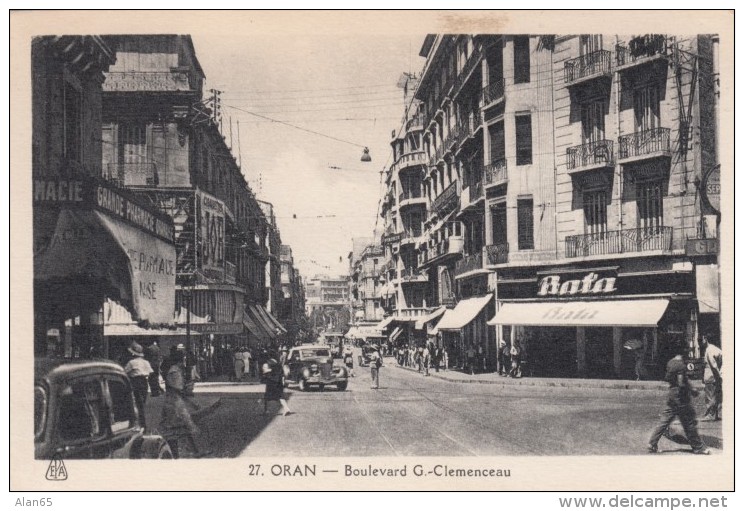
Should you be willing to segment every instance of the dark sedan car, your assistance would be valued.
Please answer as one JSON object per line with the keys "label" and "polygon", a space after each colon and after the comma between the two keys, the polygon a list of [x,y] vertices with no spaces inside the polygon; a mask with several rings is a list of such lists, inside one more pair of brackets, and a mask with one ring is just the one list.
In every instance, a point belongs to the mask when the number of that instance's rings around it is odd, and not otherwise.
{"label": "dark sedan car", "polygon": [[67,459],[132,458],[172,458],[170,447],[162,437],[157,435],[146,435],[139,423],[138,414],[129,380],[121,366],[109,361],[92,360],[76,361],[61,359],[38,359],[35,363],[34,410],[35,459],[50,459],[57,455]]}
{"label": "dark sedan car", "polygon": [[314,347],[304,346],[292,348],[287,359],[285,373],[287,383],[296,383],[302,391],[306,390],[311,386],[318,386],[321,390],[328,385],[335,385],[340,392],[346,390],[348,383],[348,373],[344,367],[334,366],[330,349],[323,347]]}

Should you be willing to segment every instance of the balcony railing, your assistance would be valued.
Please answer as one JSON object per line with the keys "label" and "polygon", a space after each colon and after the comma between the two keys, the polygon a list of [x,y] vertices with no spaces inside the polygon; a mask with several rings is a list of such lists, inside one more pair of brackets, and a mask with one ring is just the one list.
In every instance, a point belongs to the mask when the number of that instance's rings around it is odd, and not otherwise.
{"label": "balcony railing", "polygon": [[565,241],[565,253],[567,258],[599,255],[654,251],[667,251],[671,249],[673,228],[664,226],[609,231],[601,233],[566,236]]}
{"label": "balcony railing", "polygon": [[157,168],[154,162],[123,163],[112,163],[108,164],[108,173],[109,179],[113,180],[122,186],[155,186],[159,184]]}
{"label": "balcony railing", "polygon": [[459,147],[468,139],[472,136],[473,132],[473,123],[471,118],[467,118],[462,121],[460,125],[459,132],[458,140],[457,142]]}
{"label": "balcony railing", "polygon": [[453,89],[455,95],[459,93],[460,90],[470,77],[472,72],[481,60],[481,51],[476,48],[466,61],[462,69],[455,80]]}
{"label": "balcony railing", "polygon": [[471,204],[484,197],[484,190],[482,181],[478,181],[470,184],[469,189],[469,201]]}
{"label": "balcony railing", "polygon": [[665,35],[659,34],[647,34],[642,36],[636,37],[630,40],[627,46],[616,45],[616,62],[618,66],[623,66],[633,64],[646,59],[658,56],[666,56],[668,53],[667,39]]}
{"label": "balcony railing", "polygon": [[509,247],[508,243],[503,243],[501,244],[496,244],[488,245],[485,247],[486,263],[491,265],[508,263]]}
{"label": "balcony railing", "polygon": [[619,136],[618,144],[619,142],[618,158],[621,159],[640,157],[657,153],[670,153],[670,128],[656,128]]}
{"label": "balcony railing", "polygon": [[424,125],[424,115],[418,114],[410,118],[406,123],[406,130],[423,129]]}
{"label": "balcony railing", "polygon": [[508,179],[507,162],[505,158],[495,160],[484,167],[484,180],[485,186],[487,186],[503,182]]}
{"label": "balcony railing", "polygon": [[425,316],[429,314],[435,310],[435,308],[427,307],[411,307],[405,308],[400,310],[400,315],[403,317],[421,317]]}
{"label": "balcony railing", "polygon": [[425,198],[420,190],[405,190],[399,194],[399,203],[405,200],[418,199]]}
{"label": "balcony railing", "polygon": [[198,82],[196,73],[190,68],[165,71],[118,71],[105,73],[105,80],[102,86],[103,90],[107,92],[168,91],[186,91],[195,90]]}
{"label": "balcony railing", "polygon": [[421,165],[425,164],[425,160],[426,154],[422,151],[415,151],[411,152],[405,153],[397,159],[394,165],[394,169],[399,171],[407,167],[417,165]]}
{"label": "balcony railing", "polygon": [[484,88],[482,93],[483,97],[483,102],[484,106],[489,105],[503,99],[505,92],[504,79],[492,81],[489,85]]}
{"label": "balcony railing", "polygon": [[607,50],[600,50],[566,61],[564,65],[564,78],[566,83],[570,83],[590,77],[607,75],[611,73],[611,52]]}
{"label": "balcony railing", "polygon": [[455,275],[461,275],[465,273],[474,271],[479,270],[483,268],[483,258],[482,251],[478,253],[469,255],[465,255],[462,259],[456,262],[455,267]]}
{"label": "balcony railing", "polygon": [[405,282],[428,282],[428,274],[424,271],[420,271],[414,268],[406,268],[401,271],[401,279]]}
{"label": "balcony railing", "polygon": [[462,236],[450,236],[422,251],[418,256],[418,265],[421,266],[433,260],[446,255],[457,255],[462,253],[464,242]]}
{"label": "balcony railing", "polygon": [[567,168],[570,170],[589,166],[608,165],[612,165],[614,162],[613,141],[609,140],[601,140],[567,148]]}
{"label": "balcony railing", "polygon": [[458,193],[457,180],[448,186],[440,195],[435,198],[431,205],[431,209],[438,212],[440,211],[451,203],[456,201],[458,197]]}

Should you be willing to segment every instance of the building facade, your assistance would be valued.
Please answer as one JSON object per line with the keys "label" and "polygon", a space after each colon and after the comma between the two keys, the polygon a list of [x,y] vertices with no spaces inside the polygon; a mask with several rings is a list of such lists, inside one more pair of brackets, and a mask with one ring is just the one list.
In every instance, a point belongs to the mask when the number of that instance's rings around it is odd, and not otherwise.
{"label": "building facade", "polygon": [[[402,130],[393,138],[394,163],[388,171],[382,211],[389,277],[400,284],[387,304],[394,320],[403,323],[418,305],[421,319],[407,322],[419,343],[424,338],[447,346],[454,364],[463,367],[467,349],[477,350],[479,370],[496,370],[498,349],[503,343],[520,345],[528,374],[569,376],[628,377],[635,357],[643,357],[646,377],[657,377],[674,342],[687,342],[691,359],[698,355],[696,342],[700,331],[718,332],[716,210],[704,196],[703,180],[716,178],[714,38],[703,36],[688,38],[651,34],[639,36],[430,35],[425,38],[420,55],[427,58],[421,75],[401,82],[413,88]],[[421,275],[414,285],[403,280],[407,273]]]}
{"label": "building facade", "polygon": [[[109,69],[103,87],[103,171],[107,178],[130,190],[171,217],[175,225],[177,254],[176,318],[178,326],[187,330],[190,345],[213,346],[267,345],[277,342],[286,330],[273,316],[280,295],[279,236],[271,206],[258,200],[248,185],[221,131],[219,95],[215,90],[204,99],[203,83],[205,78],[189,36],[173,35],[117,37],[117,63]],[[172,344],[183,340],[170,338],[159,342]]]}
{"label": "building facade", "polygon": [[316,332],[331,332],[343,334],[347,331],[351,322],[351,316],[349,310],[349,286],[348,277],[332,277],[316,275],[305,283],[305,291],[306,295],[305,306],[310,325]]}
{"label": "building facade", "polygon": [[294,266],[294,261],[291,247],[288,245],[281,245],[280,253],[281,275],[281,287],[282,297],[277,315],[280,322],[284,325],[288,332],[288,338],[292,340],[298,340],[305,337],[299,331],[306,327],[304,323],[305,311],[305,300],[302,280],[298,270]]}
{"label": "building facade", "polygon": [[140,332],[161,329],[170,332],[173,326],[176,252],[173,221],[157,209],[109,180],[101,164],[102,90],[105,74],[116,62],[115,41],[97,36],[36,37],[32,42],[32,66],[33,76],[32,107],[33,125],[32,142],[34,273],[34,332],[35,354],[71,358],[104,357],[117,358],[120,350],[105,326],[109,312],[116,310],[127,316],[132,328]]}

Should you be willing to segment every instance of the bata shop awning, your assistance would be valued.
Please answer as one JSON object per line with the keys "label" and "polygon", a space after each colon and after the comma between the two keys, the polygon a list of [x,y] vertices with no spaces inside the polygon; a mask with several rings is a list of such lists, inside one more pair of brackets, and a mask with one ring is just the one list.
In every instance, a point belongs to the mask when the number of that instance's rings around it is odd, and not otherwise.
{"label": "bata shop awning", "polygon": [[420,318],[416,321],[415,326],[416,329],[421,330],[425,328],[427,324],[437,319],[441,316],[447,311],[446,307],[441,307],[427,315]]}
{"label": "bata shop awning", "polygon": [[667,308],[669,303],[669,299],[647,299],[641,300],[593,301],[522,303],[503,303],[494,317],[487,323],[491,325],[554,326],[607,326],[630,327],[656,327]]}
{"label": "bata shop awning", "polygon": [[56,286],[63,293],[51,293],[52,298],[58,298],[60,302],[76,300],[78,291],[65,294],[65,283],[69,284],[68,290],[86,285],[126,307],[131,313],[134,321],[146,321],[153,325],[169,326],[174,323],[175,293],[176,252],[174,244],[124,220],[96,210],[80,209],[62,209],[59,214],[53,235],[48,246],[34,258],[34,279],[40,285]]}
{"label": "bata shop awning", "polygon": [[461,300],[454,309],[447,310],[442,318],[431,333],[435,335],[441,330],[460,330],[475,319],[492,298],[491,294],[488,295]]}

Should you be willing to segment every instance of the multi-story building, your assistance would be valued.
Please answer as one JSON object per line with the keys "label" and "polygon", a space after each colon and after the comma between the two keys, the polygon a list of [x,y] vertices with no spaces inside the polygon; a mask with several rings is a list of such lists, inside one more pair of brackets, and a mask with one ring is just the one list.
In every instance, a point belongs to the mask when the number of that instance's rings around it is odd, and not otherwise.
{"label": "multi-story building", "polygon": [[[427,272],[426,307],[450,306],[430,331],[449,347],[451,359],[462,365],[467,346],[478,347],[485,370],[495,370],[498,341],[520,344],[531,374],[628,376],[634,355],[643,356],[650,376],[662,366],[671,343],[685,339],[694,358],[698,330],[718,330],[716,244],[691,242],[715,238],[715,219],[700,183],[716,172],[713,61],[713,38],[653,35],[635,37],[490,35],[429,35],[420,50],[427,60],[407,109],[405,128],[393,142],[396,162],[388,172],[388,186],[382,206],[387,234],[383,239],[397,272],[410,266],[401,240],[418,218],[410,201],[408,214],[400,209],[421,185],[425,214],[415,269]],[[442,310],[437,309],[416,323],[419,328]]]}
{"label": "multi-story building", "polygon": [[127,316],[133,332],[142,334],[173,326],[176,253],[172,220],[129,192],[105,180],[106,173],[101,164],[102,90],[104,75],[116,62],[115,41],[97,36],[49,36],[32,40],[32,142],[34,275],[34,354],[68,357],[102,356],[117,359],[123,349],[107,329],[111,311],[116,310]]}
{"label": "multi-story building", "polygon": [[374,238],[370,237],[352,238],[352,248],[347,257],[349,264],[349,302],[350,316],[355,324],[360,321],[365,321],[365,317],[364,304],[360,296],[360,285],[362,274],[362,265],[361,256],[363,251],[374,242]]}
{"label": "multi-story building", "polygon": [[348,277],[340,277],[334,278],[317,275],[306,282],[305,287],[306,296],[305,307],[311,325],[316,331],[321,330],[344,333],[351,322],[349,310],[349,290]]}
{"label": "multi-story building", "polygon": [[[178,256],[175,270],[177,275],[176,302],[178,325],[189,330],[189,336],[210,343],[237,345],[275,342],[284,329],[267,308],[275,307],[275,289],[280,286],[278,256],[280,242],[272,211],[264,212],[267,206],[256,199],[220,131],[219,96],[215,90],[208,101],[202,101],[204,76],[189,36],[171,35],[117,37],[117,63],[108,70],[103,87],[103,172],[107,178],[130,190],[168,214],[175,223]],[[183,342],[172,337],[160,341]]]}
{"label": "multi-story building", "polygon": [[303,320],[305,312],[304,298],[304,294],[302,290],[302,281],[298,271],[294,266],[294,261],[290,245],[281,245],[280,253],[281,275],[281,286],[282,298],[279,309],[276,314],[278,318],[288,331],[288,338],[296,341],[299,337],[299,332],[304,324]]}

